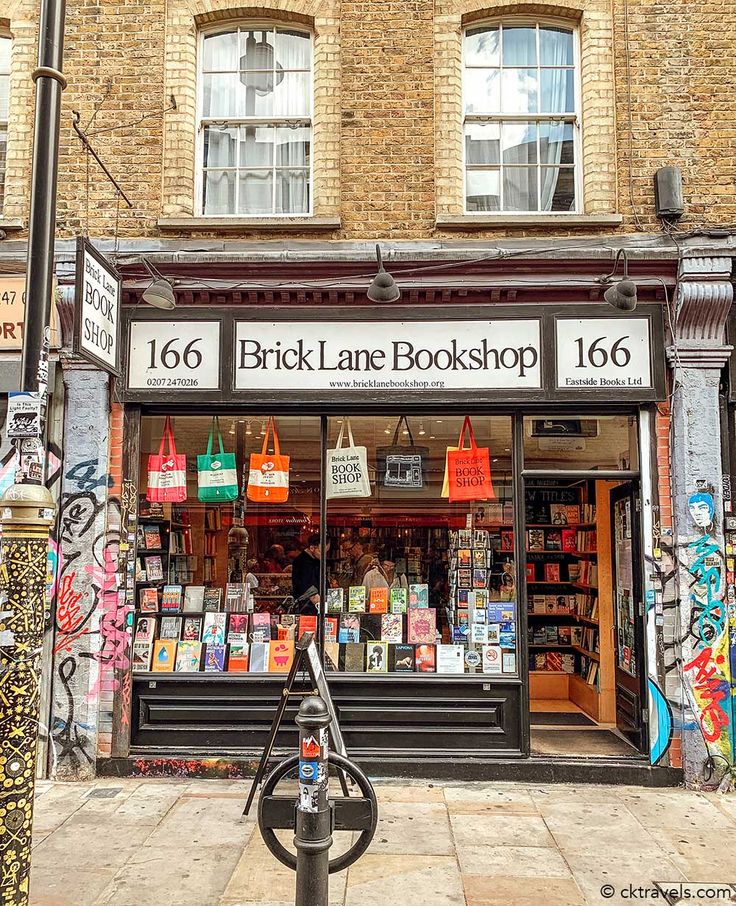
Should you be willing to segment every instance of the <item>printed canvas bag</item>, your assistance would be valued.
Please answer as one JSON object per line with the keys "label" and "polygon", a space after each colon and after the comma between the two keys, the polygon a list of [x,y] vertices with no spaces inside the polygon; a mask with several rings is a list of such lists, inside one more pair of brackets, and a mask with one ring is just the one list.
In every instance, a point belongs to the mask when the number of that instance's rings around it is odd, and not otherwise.
{"label": "printed canvas bag", "polygon": [[[250,457],[250,464],[247,497],[250,501],[265,503],[282,503],[287,501],[289,490],[289,467],[290,457],[281,454],[275,419],[270,416],[260,455],[254,452]],[[273,442],[274,452],[269,454],[268,448],[271,432],[273,432]]]}
{"label": "printed canvas bag", "polygon": [[[158,454],[149,454],[148,467],[147,490],[146,496],[148,501],[155,502],[166,502],[179,503],[185,501],[187,496],[186,481],[186,456],[182,454],[177,454],[170,419],[167,415],[165,422]],[[164,451],[168,446],[168,452]]]}
{"label": "printed canvas bag", "polygon": [[[215,415],[210,429],[206,454],[197,456],[198,479],[198,499],[203,502],[219,502],[235,500],[238,496],[238,485],[236,459],[234,454],[224,452],[222,436],[220,432],[218,419]],[[213,455],[213,444],[215,433],[217,437],[219,452]]]}
{"label": "printed canvas bag", "polygon": [[[476,500],[486,500],[495,498],[491,480],[489,448],[479,448],[476,444],[470,418],[466,416],[460,433],[457,450],[448,450],[447,455],[447,468],[449,495],[450,502]],[[465,447],[466,432],[470,445],[469,449]]]}
{"label": "printed canvas bag", "polygon": [[[368,471],[366,446],[355,446],[350,420],[344,419],[339,432],[335,449],[327,449],[326,466],[326,499],[347,498],[365,498],[371,496],[371,487]],[[342,447],[346,426],[349,443],[347,447]]]}
{"label": "printed canvas bag", "polygon": [[[429,453],[429,448],[421,446],[415,446],[412,433],[405,415],[401,416],[398,421],[391,445],[377,448],[377,463],[379,480],[383,488],[390,490],[421,489],[426,485],[426,463]],[[409,438],[409,445],[403,445],[399,444],[399,433],[403,423]]]}

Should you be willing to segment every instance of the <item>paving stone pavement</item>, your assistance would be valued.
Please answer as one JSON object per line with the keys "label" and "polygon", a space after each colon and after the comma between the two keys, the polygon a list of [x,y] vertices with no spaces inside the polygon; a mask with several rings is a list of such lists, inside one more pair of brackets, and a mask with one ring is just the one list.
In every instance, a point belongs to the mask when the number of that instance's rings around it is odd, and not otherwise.
{"label": "paving stone pavement", "polygon": [[[540,906],[583,906],[587,904],[666,903],[653,882],[736,884],[736,795],[703,794],[685,790],[611,786],[404,782],[376,783],[381,818],[370,850],[348,870],[331,877],[330,906]],[[294,875],[271,856],[262,841],[253,816],[241,817],[247,781],[106,779],[84,784],[38,783],[31,890],[31,906],[290,906],[294,903]],[[718,899],[690,897],[683,904],[736,903],[736,887]]]}

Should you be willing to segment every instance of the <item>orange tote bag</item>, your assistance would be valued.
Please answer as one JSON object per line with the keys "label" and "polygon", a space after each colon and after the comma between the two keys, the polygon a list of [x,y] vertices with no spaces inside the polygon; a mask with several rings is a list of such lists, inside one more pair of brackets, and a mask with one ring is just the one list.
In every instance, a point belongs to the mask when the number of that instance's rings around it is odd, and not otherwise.
{"label": "orange tote bag", "polygon": [[[459,438],[457,450],[447,449],[447,469],[449,498],[450,502],[465,501],[487,500],[495,498],[491,477],[489,449],[477,447],[470,419],[466,415]],[[465,449],[466,432],[470,447]]]}
{"label": "orange tote bag", "polygon": [[[264,438],[261,453],[254,453],[250,455],[249,476],[247,491],[247,498],[253,502],[268,503],[282,503],[287,501],[289,492],[289,469],[290,457],[281,454],[275,419],[270,416]],[[273,433],[273,453],[267,453],[271,432]]]}

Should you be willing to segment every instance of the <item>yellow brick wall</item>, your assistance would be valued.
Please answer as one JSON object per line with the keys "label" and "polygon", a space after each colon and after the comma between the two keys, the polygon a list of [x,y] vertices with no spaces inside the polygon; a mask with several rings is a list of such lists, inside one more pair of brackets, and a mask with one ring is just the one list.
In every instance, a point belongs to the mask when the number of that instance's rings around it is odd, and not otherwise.
{"label": "yellow brick wall", "polygon": [[[382,237],[417,239],[458,236],[435,228],[435,216],[462,211],[460,34],[464,23],[479,18],[518,13],[563,15],[579,22],[582,51],[585,183],[584,202],[587,213],[621,212],[623,232],[660,229],[654,214],[652,178],[657,167],[674,163],[683,169],[687,215],[682,226],[736,223],[736,68],[731,61],[736,40],[736,0],[678,0],[666,5],[656,0],[593,0],[559,0],[551,6],[476,0],[269,0],[268,6],[234,7],[225,0],[68,0],[65,70],[70,85],[64,94],[58,215],[61,234],[72,235],[87,227],[92,236],[112,235],[116,226],[121,237],[160,235],[158,218],[190,214],[193,210],[196,25],[226,15],[303,21],[315,32],[315,213],[342,217],[341,230],[290,232],[296,238],[372,239]],[[35,0],[7,0],[0,10],[0,25],[9,25],[14,41],[5,219],[27,218],[32,112],[31,71],[35,62]],[[115,193],[92,160],[88,161],[71,126],[72,110],[78,110],[97,148],[135,204],[132,210],[116,203]],[[523,233],[508,228],[460,234],[472,239]],[[575,233],[574,229],[525,227],[524,235]],[[136,121],[167,106],[169,93],[177,96],[178,111]],[[282,231],[228,233],[246,238],[285,238]]]}

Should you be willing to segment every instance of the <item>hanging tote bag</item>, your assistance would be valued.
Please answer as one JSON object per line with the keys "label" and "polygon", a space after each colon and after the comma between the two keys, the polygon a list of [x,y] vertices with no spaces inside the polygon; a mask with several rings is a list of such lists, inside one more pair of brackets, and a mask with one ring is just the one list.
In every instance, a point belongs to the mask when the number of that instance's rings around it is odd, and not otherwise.
{"label": "hanging tote bag", "polygon": [[[250,501],[265,503],[282,503],[287,501],[289,490],[289,467],[290,457],[281,454],[275,419],[270,416],[264,438],[261,454],[253,453],[250,457],[249,479],[247,489],[247,497]],[[270,454],[267,452],[271,433],[273,431],[273,444],[274,452]]]}
{"label": "hanging tote bag", "polygon": [[[164,502],[179,503],[185,501],[187,496],[186,479],[186,456],[182,454],[177,454],[170,419],[167,415],[165,422],[158,453],[149,455],[146,499],[151,502]],[[168,446],[168,452],[164,451]]]}
{"label": "hanging tote bag", "polygon": [[[212,503],[231,501],[238,497],[238,485],[236,461],[234,453],[224,453],[222,437],[220,432],[218,419],[215,415],[210,429],[206,454],[197,456],[198,482],[198,499],[203,502]],[[212,454],[215,434],[218,442],[219,453]]]}
{"label": "hanging tote bag", "polygon": [[[363,498],[371,497],[371,487],[368,471],[366,446],[355,446],[350,420],[344,419],[339,432],[335,449],[327,449],[326,466],[326,499]],[[346,426],[349,443],[347,447],[342,447]]]}
{"label": "hanging tote bag", "polygon": [[[470,418],[466,416],[460,434],[457,451],[450,449],[447,453],[447,465],[449,496],[450,502],[484,500],[496,498],[491,481],[489,448],[479,448],[476,444]],[[466,432],[470,447],[465,449]]]}
{"label": "hanging tote bag", "polygon": [[[378,479],[383,488],[390,490],[422,489],[426,483],[426,464],[429,454],[428,447],[416,446],[406,416],[401,416],[398,421],[391,445],[377,448],[377,459]],[[409,438],[409,445],[400,445],[399,440],[399,433],[403,423]]]}

